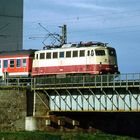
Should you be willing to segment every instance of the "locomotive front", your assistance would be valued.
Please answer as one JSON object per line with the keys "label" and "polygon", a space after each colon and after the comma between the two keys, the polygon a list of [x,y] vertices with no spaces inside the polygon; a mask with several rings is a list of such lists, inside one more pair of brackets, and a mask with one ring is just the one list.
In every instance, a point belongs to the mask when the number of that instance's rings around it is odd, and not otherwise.
{"label": "locomotive front", "polygon": [[117,57],[116,52],[114,48],[109,47],[105,46],[107,47],[99,46],[101,47],[96,47],[95,50],[95,70],[97,73],[98,74],[118,74],[120,73],[118,69]]}

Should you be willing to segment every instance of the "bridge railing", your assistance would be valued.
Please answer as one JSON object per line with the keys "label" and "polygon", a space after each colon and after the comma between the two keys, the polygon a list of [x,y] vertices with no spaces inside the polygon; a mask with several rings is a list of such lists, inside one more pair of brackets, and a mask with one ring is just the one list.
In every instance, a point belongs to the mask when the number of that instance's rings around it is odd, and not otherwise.
{"label": "bridge railing", "polygon": [[0,87],[14,87],[15,86],[22,87],[25,86],[23,87],[30,86],[35,82],[33,82],[33,78],[24,77],[20,78],[10,77],[8,77],[4,79],[0,79]]}
{"label": "bridge railing", "polygon": [[120,86],[118,87],[127,86],[125,87],[132,86],[140,86],[140,73],[130,73],[128,74],[116,74],[98,75],[91,75],[73,76],[69,76],[61,78],[53,77],[42,77],[34,78],[34,86],[37,87],[45,86],[46,87],[68,87],[85,86],[93,86],[97,87],[110,86],[108,87],[112,86],[115,87]]}
{"label": "bridge railing", "polygon": [[140,88],[140,73],[130,73],[128,74],[119,74],[111,75],[113,74],[103,75],[89,75],[73,76],[69,76],[61,78],[53,77],[43,77],[25,78],[10,78],[10,77],[3,80],[1,78],[0,82],[0,86],[30,86],[36,88],[41,87],[45,87],[49,88],[54,87],[74,87],[81,86],[85,87],[86,86],[103,87],[122,87],[139,86]]}

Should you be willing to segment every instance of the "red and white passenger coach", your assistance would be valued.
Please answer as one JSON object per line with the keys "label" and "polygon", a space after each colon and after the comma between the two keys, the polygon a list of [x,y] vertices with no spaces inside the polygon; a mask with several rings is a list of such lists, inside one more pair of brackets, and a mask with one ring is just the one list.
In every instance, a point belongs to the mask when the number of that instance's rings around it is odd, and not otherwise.
{"label": "red and white passenger coach", "polygon": [[61,48],[49,49],[37,51],[35,53],[35,57],[33,61],[32,74],[32,76],[54,75],[58,75],[63,74],[63,75],[80,74],[105,74],[109,73],[113,74],[115,73],[119,73],[118,68],[116,52],[114,48],[106,46],[108,45],[103,43],[97,42],[98,43],[90,42],[89,43],[71,44],[64,44]]}
{"label": "red and white passenger coach", "polygon": [[0,52],[0,77],[6,76],[13,77],[27,77],[31,74],[32,68],[32,63],[34,55],[35,50],[17,50],[19,51],[14,51]]}

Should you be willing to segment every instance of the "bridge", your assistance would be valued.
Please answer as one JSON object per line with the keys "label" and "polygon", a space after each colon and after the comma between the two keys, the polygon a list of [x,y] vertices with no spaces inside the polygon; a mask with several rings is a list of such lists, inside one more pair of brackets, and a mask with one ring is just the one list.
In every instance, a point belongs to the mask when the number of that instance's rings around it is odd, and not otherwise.
{"label": "bridge", "polygon": [[[45,77],[23,78],[7,78],[0,81],[0,86],[1,92],[4,88],[4,90],[13,90],[13,89],[21,91],[26,91],[26,97],[27,115],[25,121],[26,130],[37,130],[48,129],[50,126],[54,128],[58,128],[67,127],[67,124],[72,128],[78,127],[80,129],[86,127],[87,129],[93,127],[94,129],[97,118],[101,118],[98,120],[99,124],[96,126],[106,123],[103,121],[105,118],[111,118],[114,113],[118,114],[126,112],[126,115],[134,116],[129,112],[140,112],[140,73],[130,73],[128,74],[120,74],[110,75],[112,74],[104,75],[87,75],[55,77]],[[112,116],[110,113],[113,112]],[[114,121],[114,117],[112,121]]]}
{"label": "bridge", "polygon": [[36,98],[39,98],[46,108],[47,112],[139,112],[140,110],[140,73],[132,73],[128,74],[110,75],[112,74],[104,75],[96,75],[92,76],[88,75],[79,76],[57,77],[45,77],[22,79],[16,78],[8,78],[4,80],[1,84],[2,88],[6,87],[13,88],[30,88],[34,93],[34,105],[33,114],[36,115]]}

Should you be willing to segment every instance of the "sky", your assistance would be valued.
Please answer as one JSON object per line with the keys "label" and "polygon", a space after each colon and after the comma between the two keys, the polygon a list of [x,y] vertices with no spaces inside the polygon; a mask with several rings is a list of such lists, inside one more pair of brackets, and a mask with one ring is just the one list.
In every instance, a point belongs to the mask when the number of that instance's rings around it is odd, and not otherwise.
{"label": "sky", "polygon": [[[45,29],[52,33],[61,34],[61,30],[60,26],[67,24],[67,42],[77,42],[84,41],[82,42],[94,41],[98,41],[106,43],[110,46],[115,48],[117,52],[118,64],[119,69],[121,73],[140,73],[140,0],[24,0],[24,21],[23,32],[24,30],[23,37],[23,45],[24,49],[36,49],[40,50],[43,49],[44,44],[50,44],[54,40],[51,38],[47,38],[48,33]],[[41,24],[44,28],[39,25]]]}

